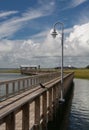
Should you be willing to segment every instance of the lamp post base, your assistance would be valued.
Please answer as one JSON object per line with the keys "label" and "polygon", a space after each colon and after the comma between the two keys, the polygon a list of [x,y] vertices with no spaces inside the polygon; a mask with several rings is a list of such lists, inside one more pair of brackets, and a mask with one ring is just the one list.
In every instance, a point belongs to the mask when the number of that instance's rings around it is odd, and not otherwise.
{"label": "lamp post base", "polygon": [[59,103],[61,103],[61,104],[65,102],[65,99],[61,98],[59,99]]}

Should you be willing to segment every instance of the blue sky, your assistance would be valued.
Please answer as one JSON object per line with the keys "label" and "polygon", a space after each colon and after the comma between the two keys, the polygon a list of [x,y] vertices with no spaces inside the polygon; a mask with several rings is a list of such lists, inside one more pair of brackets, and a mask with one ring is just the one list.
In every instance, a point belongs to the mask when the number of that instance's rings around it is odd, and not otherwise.
{"label": "blue sky", "polygon": [[[87,66],[89,63],[89,58],[88,60],[89,54],[89,12],[89,0],[1,0],[0,3],[0,67],[19,67],[19,65],[24,64],[28,64],[32,65],[35,64],[39,65],[39,64],[43,67],[54,67],[60,65],[61,65],[61,44],[60,35],[55,39],[52,38],[50,34],[50,30],[51,30],[54,23],[58,21],[60,21],[64,23],[64,31],[65,35],[64,44],[64,53],[65,57],[64,64],[65,66],[70,65],[81,67]],[[60,33],[60,26],[59,25],[57,29]]]}

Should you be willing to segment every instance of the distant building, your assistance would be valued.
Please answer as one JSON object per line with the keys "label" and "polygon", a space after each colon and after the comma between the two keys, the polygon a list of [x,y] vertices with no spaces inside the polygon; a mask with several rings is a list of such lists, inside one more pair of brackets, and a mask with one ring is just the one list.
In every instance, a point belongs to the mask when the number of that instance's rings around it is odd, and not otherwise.
{"label": "distant building", "polygon": [[26,73],[31,74],[36,74],[37,70],[38,70],[38,66],[36,65],[20,65],[20,68],[21,74],[28,74]]}

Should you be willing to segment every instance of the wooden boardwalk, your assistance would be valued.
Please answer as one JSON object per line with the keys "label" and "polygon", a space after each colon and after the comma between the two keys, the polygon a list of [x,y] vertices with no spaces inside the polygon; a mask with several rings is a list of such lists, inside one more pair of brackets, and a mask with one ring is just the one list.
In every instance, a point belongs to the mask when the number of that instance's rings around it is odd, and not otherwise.
{"label": "wooden boardwalk", "polygon": [[[36,88],[30,89],[22,93],[18,94],[18,95],[7,99],[7,100],[0,102],[0,130],[28,130],[32,128],[37,129],[40,123],[40,127],[45,128],[47,128],[46,127],[48,120],[52,120],[52,113],[54,112],[58,105],[58,99],[60,96],[60,87],[59,87],[61,82],[59,77],[57,77],[43,84],[47,87],[46,88],[42,88],[38,85]],[[73,78],[73,74],[67,74],[64,79],[65,90],[65,94],[66,94],[69,84],[72,82]]]}

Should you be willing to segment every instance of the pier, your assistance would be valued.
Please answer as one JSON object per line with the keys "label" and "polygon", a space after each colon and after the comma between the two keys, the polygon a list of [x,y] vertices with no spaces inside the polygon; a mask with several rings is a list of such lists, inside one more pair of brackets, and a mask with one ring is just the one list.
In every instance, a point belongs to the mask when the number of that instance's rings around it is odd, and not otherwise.
{"label": "pier", "polygon": [[[7,81],[0,82],[0,88],[3,87],[5,92],[3,93],[1,90],[2,96],[0,93],[0,130],[28,130],[32,129],[33,130],[37,130],[41,129],[42,130],[46,130],[47,128],[47,124],[48,122],[53,120],[53,115],[55,115],[59,104],[60,92],[61,84],[60,73],[58,72],[52,72],[48,73],[45,73],[37,75],[31,76],[29,76],[25,78],[20,78],[15,80]],[[63,95],[65,98],[69,90],[70,86],[73,81],[74,73],[65,73],[63,77],[63,88],[64,92]],[[38,84],[41,83],[46,87],[43,88]]]}

